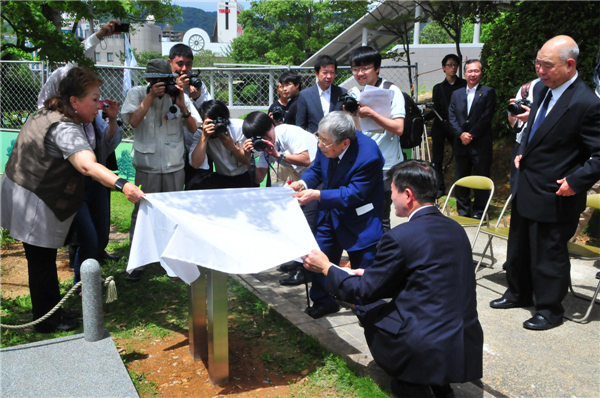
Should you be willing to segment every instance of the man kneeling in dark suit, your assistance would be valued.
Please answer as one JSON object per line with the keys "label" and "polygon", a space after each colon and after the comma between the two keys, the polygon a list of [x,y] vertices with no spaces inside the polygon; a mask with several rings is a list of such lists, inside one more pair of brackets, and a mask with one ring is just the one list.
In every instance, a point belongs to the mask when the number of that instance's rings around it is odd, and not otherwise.
{"label": "man kneeling in dark suit", "polygon": [[[401,224],[382,236],[373,265],[366,270],[347,271],[331,264],[325,254],[316,250],[304,258],[304,265],[308,270],[325,274],[328,288],[340,300],[359,305],[357,315],[364,326],[366,340],[377,364],[393,377],[392,392],[400,397],[454,397],[449,383],[465,382],[482,378],[483,333],[476,309],[476,286],[472,263],[472,253],[467,235],[460,225],[446,217],[434,206],[437,190],[436,176],[431,164],[423,161],[412,160],[395,165],[389,172],[392,177],[392,198],[397,216],[408,217],[408,222]],[[390,302],[384,302],[384,298],[392,298]]]}

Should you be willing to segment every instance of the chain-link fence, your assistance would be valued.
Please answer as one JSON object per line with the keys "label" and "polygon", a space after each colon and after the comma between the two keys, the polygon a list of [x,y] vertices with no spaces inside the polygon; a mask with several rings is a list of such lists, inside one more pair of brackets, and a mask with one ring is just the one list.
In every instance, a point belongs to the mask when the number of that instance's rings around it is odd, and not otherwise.
{"label": "chain-link fence", "polygon": [[[277,80],[284,71],[292,70],[302,77],[302,89],[317,84],[313,67],[266,67],[198,68],[201,79],[215,99],[225,102],[233,113],[242,114],[256,110],[266,110],[277,98]],[[1,92],[0,109],[2,117],[2,128],[20,129],[29,116],[37,110],[37,97],[49,73],[42,62],[0,61]],[[125,97],[123,90],[125,69],[121,66],[97,66],[97,74],[104,82],[100,89],[102,97],[123,102]],[[404,92],[411,93],[413,87],[418,87],[418,81],[411,82],[408,71],[411,67],[414,81],[418,71],[416,66],[382,66],[380,76],[394,83]],[[349,67],[339,67],[334,83],[348,89],[357,85],[353,78]],[[133,86],[148,84],[143,77],[145,67],[129,68]],[[132,138],[134,132],[130,126],[124,125],[124,138]]]}

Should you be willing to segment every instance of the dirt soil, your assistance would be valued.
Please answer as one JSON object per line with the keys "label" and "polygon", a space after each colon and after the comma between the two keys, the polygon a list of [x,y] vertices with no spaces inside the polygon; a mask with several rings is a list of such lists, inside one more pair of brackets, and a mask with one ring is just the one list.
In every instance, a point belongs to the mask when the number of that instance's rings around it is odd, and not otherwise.
{"label": "dirt soil", "polygon": [[[264,352],[267,339],[261,339],[248,344],[240,331],[233,329],[229,335],[230,365],[230,383],[224,387],[215,387],[210,385],[207,368],[202,361],[194,362],[189,355],[189,344],[187,331],[162,338],[139,335],[129,339],[114,339],[118,350],[125,360],[127,369],[143,375],[145,379],[140,383],[155,383],[158,390],[157,395],[142,387],[138,393],[143,397],[161,396],[166,397],[196,397],[203,398],[220,396],[237,397],[256,397],[260,398],[297,395],[300,387],[307,380],[308,368],[298,375],[280,374],[274,369],[268,368],[260,357]],[[27,264],[22,244],[18,242],[1,247],[1,297],[6,298],[29,294]],[[73,276],[69,261],[67,250],[59,250],[57,259],[58,275],[61,281],[72,281]],[[111,232],[111,240],[121,240],[121,236]]]}

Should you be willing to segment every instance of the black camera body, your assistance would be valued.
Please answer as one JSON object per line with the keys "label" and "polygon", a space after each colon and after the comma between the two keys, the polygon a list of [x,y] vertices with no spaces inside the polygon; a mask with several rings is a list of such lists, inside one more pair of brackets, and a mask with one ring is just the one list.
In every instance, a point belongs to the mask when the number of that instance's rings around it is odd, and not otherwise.
{"label": "black camera body", "polygon": [[271,112],[271,114],[273,118],[276,122],[283,122],[286,112],[281,106],[277,105],[278,106],[274,106]]}
{"label": "black camera body", "polygon": [[268,144],[264,141],[262,136],[255,136],[257,137],[252,137],[252,143],[254,147],[255,150],[261,152],[265,151],[268,147]]}
{"label": "black camera body", "polygon": [[203,83],[199,77],[200,73],[196,73],[188,72],[187,75],[189,79],[189,84],[198,90],[202,90],[201,89]]}
{"label": "black camera body", "polygon": [[517,100],[513,103],[509,104],[507,108],[507,111],[510,115],[515,116],[525,113],[527,111],[521,106],[524,105],[530,108],[531,108],[532,104],[532,102],[526,99],[520,99],[518,100]]}
{"label": "black camera body", "polygon": [[215,121],[214,119],[211,123],[215,125],[215,134],[212,134],[210,138],[216,138],[218,134],[226,134],[228,129],[229,121],[228,119],[217,117]]}
{"label": "black camera body", "polygon": [[147,92],[149,92],[154,84],[162,82],[165,83],[165,93],[173,98],[177,98],[180,94],[181,92],[177,86],[176,88],[176,82],[174,77],[173,76],[169,76],[169,77],[158,78],[155,82],[150,84],[148,87]]}
{"label": "black camera body", "polygon": [[347,112],[354,113],[356,112],[359,106],[358,102],[355,98],[350,95],[346,93],[338,98],[338,101],[341,101],[344,107],[344,108]]}

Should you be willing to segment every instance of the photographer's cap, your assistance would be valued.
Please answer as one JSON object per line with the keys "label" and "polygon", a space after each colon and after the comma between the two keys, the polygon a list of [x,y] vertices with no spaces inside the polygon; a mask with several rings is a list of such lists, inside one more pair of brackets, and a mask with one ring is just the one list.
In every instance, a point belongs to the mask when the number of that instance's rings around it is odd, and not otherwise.
{"label": "photographer's cap", "polygon": [[166,59],[158,58],[157,59],[153,59],[148,62],[145,74],[141,77],[146,78],[161,78],[168,77],[173,75],[169,62]]}

